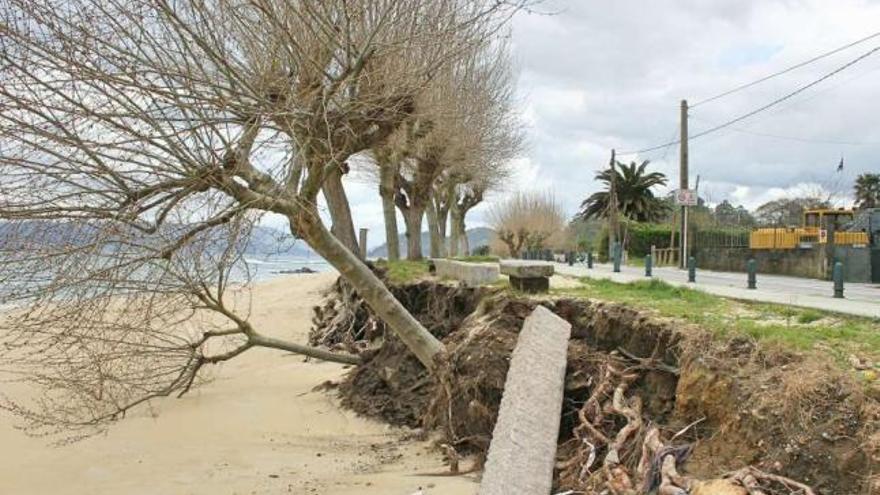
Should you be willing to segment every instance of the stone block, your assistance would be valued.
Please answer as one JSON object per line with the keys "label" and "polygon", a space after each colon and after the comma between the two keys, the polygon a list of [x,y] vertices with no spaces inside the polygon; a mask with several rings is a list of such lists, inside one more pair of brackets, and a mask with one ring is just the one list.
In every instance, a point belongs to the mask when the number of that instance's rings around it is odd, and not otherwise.
{"label": "stone block", "polygon": [[528,260],[504,260],[500,262],[500,272],[511,277],[525,278],[551,277],[554,273],[554,265],[548,262]]}
{"label": "stone block", "polygon": [[571,325],[543,306],[538,306],[525,321],[512,355],[510,365],[478,495],[547,495],[551,493],[564,390],[564,382]]}
{"label": "stone block", "polygon": [[459,281],[468,286],[476,286],[493,283],[499,279],[499,268],[497,264],[491,263],[472,263],[446,259],[435,258],[431,260],[435,269],[434,274],[441,278],[447,278]]}

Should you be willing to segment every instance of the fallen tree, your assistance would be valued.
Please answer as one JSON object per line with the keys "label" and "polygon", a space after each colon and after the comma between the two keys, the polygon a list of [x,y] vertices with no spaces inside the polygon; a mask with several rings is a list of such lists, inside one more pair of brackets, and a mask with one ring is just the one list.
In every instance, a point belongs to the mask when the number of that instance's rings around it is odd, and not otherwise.
{"label": "fallen tree", "polygon": [[[15,281],[3,299],[21,309],[3,318],[0,353],[5,363],[45,392],[30,408],[14,401],[4,403],[39,432],[61,428],[96,431],[149,398],[188,391],[205,365],[233,358],[257,345],[352,363],[356,359],[269,338],[250,325],[246,302],[231,303],[229,288],[246,279],[238,271],[249,225],[268,213],[286,221],[291,233],[324,257],[427,369],[433,369],[445,348],[397,300],[357,255],[341,177],[349,158],[379,145],[417,111],[416,102],[434,78],[463,55],[491,42],[501,27],[528,1],[310,0],[291,2],[272,0],[165,1],[73,0],[60,7],[52,0],[11,0],[3,4],[0,135],[4,146],[0,160],[0,219],[4,219],[0,280]],[[317,196],[323,192],[332,207],[333,231],[321,220]]]}

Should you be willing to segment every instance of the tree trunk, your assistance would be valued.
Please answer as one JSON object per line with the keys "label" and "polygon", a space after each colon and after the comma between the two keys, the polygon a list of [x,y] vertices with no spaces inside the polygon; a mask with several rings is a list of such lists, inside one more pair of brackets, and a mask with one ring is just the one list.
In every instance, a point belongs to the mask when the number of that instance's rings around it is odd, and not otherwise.
{"label": "tree trunk", "polygon": [[469,253],[469,242],[467,238],[464,216],[455,210],[451,215],[451,250],[454,254],[454,256],[467,256]]}
{"label": "tree trunk", "polygon": [[310,208],[291,219],[292,231],[300,233],[312,248],[337,270],[344,279],[348,281],[371,308],[395,333],[414,354],[427,369],[434,371],[437,356],[445,352],[444,345],[422,326],[393,295],[388,289],[360,259],[324,227],[315,208]]}
{"label": "tree trunk", "polygon": [[432,204],[435,208],[436,214],[437,230],[440,248],[440,255],[444,257],[447,256],[455,256],[454,248],[448,243],[447,232],[447,226],[449,219],[450,209],[452,205],[454,189],[449,185],[438,188],[435,188],[432,197]]}
{"label": "tree trunk", "polygon": [[438,214],[433,199],[427,203],[426,210],[426,215],[429,233],[430,253],[430,258],[440,258],[445,256],[444,251],[443,241],[440,235],[440,230]]}
{"label": "tree trunk", "polygon": [[422,254],[421,239],[422,222],[425,206],[418,204],[412,204],[403,211],[406,225],[407,249],[407,259],[413,261],[417,261],[423,258]]}
{"label": "tree trunk", "polygon": [[328,175],[323,185],[322,189],[330,211],[332,222],[331,233],[339,239],[341,243],[359,257],[359,250],[349,204],[342,182],[342,176],[348,170],[341,167],[336,169]]}
{"label": "tree trunk", "polygon": [[395,204],[394,199],[396,192],[394,181],[397,172],[393,167],[385,165],[380,165],[380,181],[379,190],[382,202],[388,259],[392,261],[400,260],[399,238]]}
{"label": "tree trunk", "polygon": [[463,214],[459,220],[458,229],[459,233],[458,234],[460,240],[461,246],[460,250],[461,252],[461,256],[466,256],[470,254],[469,240],[466,232],[465,215]]}
{"label": "tree trunk", "polygon": [[459,231],[457,227],[457,219],[454,213],[451,216],[451,221],[449,243],[449,252],[451,257],[455,257],[460,256],[460,242]]}
{"label": "tree trunk", "polygon": [[463,215],[460,206],[457,202],[452,201],[450,212],[450,252],[451,256],[462,256],[462,232],[460,227],[463,223]]}

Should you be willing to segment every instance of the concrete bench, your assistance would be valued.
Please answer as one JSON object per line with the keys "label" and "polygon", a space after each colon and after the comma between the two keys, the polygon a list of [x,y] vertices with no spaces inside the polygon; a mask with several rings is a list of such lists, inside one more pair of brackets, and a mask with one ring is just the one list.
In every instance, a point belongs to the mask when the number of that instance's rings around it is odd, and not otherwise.
{"label": "concrete bench", "polygon": [[441,278],[447,278],[457,280],[468,286],[477,286],[485,284],[489,284],[497,281],[500,275],[498,265],[491,263],[472,263],[446,259],[435,258],[431,260],[435,268],[435,274]]}
{"label": "concrete bench", "polygon": [[551,491],[564,392],[564,384],[571,325],[543,306],[538,306],[526,319],[511,358],[510,365],[478,495],[549,495]]}
{"label": "concrete bench", "polygon": [[531,293],[547,292],[549,289],[549,279],[554,273],[554,264],[547,262],[528,260],[504,260],[500,262],[500,272],[509,276],[511,285],[516,289]]}

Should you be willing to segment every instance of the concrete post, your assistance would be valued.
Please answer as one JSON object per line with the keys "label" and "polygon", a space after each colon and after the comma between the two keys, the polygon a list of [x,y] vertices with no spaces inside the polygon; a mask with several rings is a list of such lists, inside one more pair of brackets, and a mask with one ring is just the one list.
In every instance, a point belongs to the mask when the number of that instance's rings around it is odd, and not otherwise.
{"label": "concrete post", "polygon": [[749,259],[747,263],[748,280],[748,289],[756,289],[756,283],[757,263],[755,259]]}
{"label": "concrete post", "polygon": [[568,344],[570,336],[571,325],[542,306],[538,306],[525,321],[512,356],[479,490],[479,495],[547,495],[551,494],[562,408]]}
{"label": "concrete post", "polygon": [[844,283],[843,264],[839,261],[834,263],[832,276],[834,285],[834,298],[844,298]]}
{"label": "concrete post", "polygon": [[688,265],[688,283],[695,283],[696,275],[696,262],[695,257],[691,256],[688,259],[687,267]]}
{"label": "concrete post", "polygon": [[360,255],[361,259],[366,260],[367,256],[367,238],[368,228],[361,228],[359,231],[359,243]]}
{"label": "concrete post", "polygon": [[651,254],[645,256],[645,276],[648,277],[652,277],[652,272],[653,258]]}

